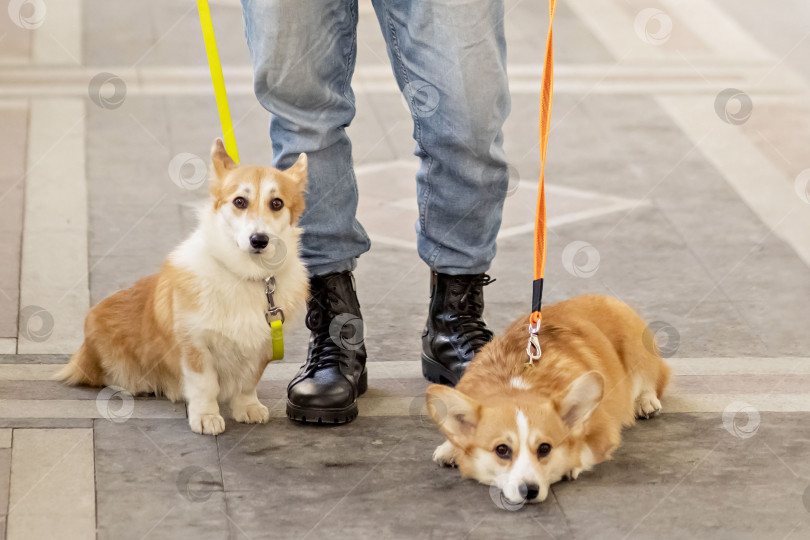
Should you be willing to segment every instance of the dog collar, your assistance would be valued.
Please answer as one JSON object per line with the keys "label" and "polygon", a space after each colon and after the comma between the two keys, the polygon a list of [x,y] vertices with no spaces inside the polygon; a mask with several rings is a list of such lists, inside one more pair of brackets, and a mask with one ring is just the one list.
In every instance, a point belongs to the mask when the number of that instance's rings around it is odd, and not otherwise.
{"label": "dog collar", "polygon": [[274,297],[275,285],[275,276],[270,276],[264,279],[265,285],[265,293],[268,303],[268,307],[265,313],[266,320],[271,330],[271,336],[273,355],[272,361],[283,359],[284,355],[283,328],[283,323],[285,318],[283,310],[275,305]]}

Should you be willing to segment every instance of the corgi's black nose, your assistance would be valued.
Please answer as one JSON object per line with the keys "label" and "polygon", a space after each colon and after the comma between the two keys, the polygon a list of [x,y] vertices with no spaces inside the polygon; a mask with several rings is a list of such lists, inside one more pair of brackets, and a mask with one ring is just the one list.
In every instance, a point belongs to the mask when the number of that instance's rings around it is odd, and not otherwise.
{"label": "corgi's black nose", "polygon": [[[525,486],[526,500],[532,500],[537,498],[539,494],[539,486],[535,484],[526,484]],[[522,492],[524,489],[519,490]]]}
{"label": "corgi's black nose", "polygon": [[255,233],[250,236],[250,244],[252,248],[258,249],[262,249],[266,247],[269,242],[269,238],[267,234],[261,233]]}

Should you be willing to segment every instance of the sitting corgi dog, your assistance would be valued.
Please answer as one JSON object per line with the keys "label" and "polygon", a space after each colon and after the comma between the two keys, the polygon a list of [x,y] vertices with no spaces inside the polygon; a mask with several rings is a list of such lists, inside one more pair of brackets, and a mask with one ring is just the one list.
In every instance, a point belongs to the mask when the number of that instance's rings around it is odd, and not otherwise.
{"label": "sitting corgi dog", "polygon": [[308,276],[299,255],[300,228],[296,225],[304,209],[308,159],[302,153],[294,165],[285,171],[259,166],[238,166],[228,155],[221,140],[217,139],[212,147],[210,171],[210,199],[200,213],[197,229],[170,255],[157,274],[140,280],[132,287],[113,294],[91,309],[85,321],[85,341],[56,378],[71,384],[120,387],[133,394],[152,393],[187,402],[190,428],[196,433],[216,435],[226,427],[218,403],[228,402],[233,418],[238,422],[263,423],[269,419],[269,411],[257,398],[256,387],[268,362],[273,359],[271,331],[265,315],[269,305],[266,278],[274,278],[273,301],[289,321],[305,303],[308,295]]}
{"label": "sitting corgi dog", "polygon": [[630,307],[618,300],[603,296],[582,296],[544,308],[539,337],[543,356],[527,366],[528,315],[519,319],[478,353],[455,389],[433,384],[427,390],[427,410],[448,439],[434,451],[433,460],[440,464],[458,467],[462,475],[499,488],[508,504],[545,501],[551,484],[565,477],[573,480],[582,472],[610,458],[619,445],[622,427],[632,425],[637,417],[647,418],[661,410],[660,398],[670,376],[670,368],[664,363],[644,322]]}

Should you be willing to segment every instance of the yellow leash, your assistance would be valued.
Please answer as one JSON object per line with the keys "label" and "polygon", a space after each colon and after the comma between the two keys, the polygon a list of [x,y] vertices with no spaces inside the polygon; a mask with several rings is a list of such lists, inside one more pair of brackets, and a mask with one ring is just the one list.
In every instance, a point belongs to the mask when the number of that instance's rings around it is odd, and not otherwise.
{"label": "yellow leash", "polygon": [[207,57],[209,65],[226,150],[230,157],[238,164],[239,159],[227,97],[223,75],[215,38],[208,0],[197,0],[198,8]]}
{"label": "yellow leash", "polygon": [[[230,157],[238,164],[239,159],[222,70],[216,43],[209,5],[207,0],[197,0],[202,32],[214,90],[226,150]],[[284,356],[283,327],[284,314],[281,309],[276,307],[273,298],[273,293],[275,289],[275,279],[271,277],[265,281],[266,287],[265,291],[269,306],[265,316],[271,331],[271,337],[273,356],[272,360],[281,360]]]}

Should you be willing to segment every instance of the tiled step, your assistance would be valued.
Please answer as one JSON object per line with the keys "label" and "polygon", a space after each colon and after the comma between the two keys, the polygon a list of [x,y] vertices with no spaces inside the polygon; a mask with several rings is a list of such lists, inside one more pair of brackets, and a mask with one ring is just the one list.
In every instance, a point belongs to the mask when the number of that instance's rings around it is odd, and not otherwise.
{"label": "tiled step", "polygon": [[[723,412],[739,403],[750,406],[758,411],[791,412],[810,412],[810,358],[674,358],[667,360],[674,370],[674,379],[663,400],[664,413],[697,412]],[[49,379],[61,368],[60,364],[0,364],[0,418],[63,419],[107,418],[117,422],[131,418],[181,418],[185,416],[185,405],[151,397],[133,398],[125,393],[112,396],[113,392],[87,387],[68,387]],[[424,416],[424,392],[428,384],[422,377],[420,361],[391,361],[369,363],[370,389],[358,401],[361,414],[368,416]],[[269,366],[258,387],[259,397],[269,406],[274,417],[285,416],[286,386],[300,366],[289,362],[279,362]]]}

